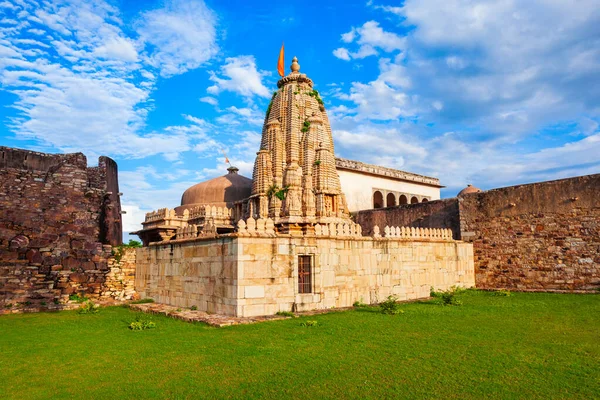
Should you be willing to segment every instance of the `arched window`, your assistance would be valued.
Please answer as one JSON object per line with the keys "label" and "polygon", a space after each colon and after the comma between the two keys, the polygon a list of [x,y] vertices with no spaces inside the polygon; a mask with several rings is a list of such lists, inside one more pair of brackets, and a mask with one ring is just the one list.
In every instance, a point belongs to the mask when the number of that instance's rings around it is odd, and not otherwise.
{"label": "arched window", "polygon": [[375,191],[373,195],[373,208],[382,208],[384,203],[383,202],[383,196],[381,192],[379,191]]}
{"label": "arched window", "polygon": [[407,196],[403,195],[402,194],[399,198],[399,204],[402,205],[408,204],[408,201]]}
{"label": "arched window", "polygon": [[423,198],[421,202],[424,203],[424,202],[428,202],[428,199],[427,198]]}
{"label": "arched window", "polygon": [[411,204],[415,204],[419,203],[419,201],[417,197],[413,196],[411,199]]}
{"label": "arched window", "polygon": [[394,194],[392,193],[388,193],[388,194],[386,197],[386,207],[391,207],[396,206],[396,199]]}

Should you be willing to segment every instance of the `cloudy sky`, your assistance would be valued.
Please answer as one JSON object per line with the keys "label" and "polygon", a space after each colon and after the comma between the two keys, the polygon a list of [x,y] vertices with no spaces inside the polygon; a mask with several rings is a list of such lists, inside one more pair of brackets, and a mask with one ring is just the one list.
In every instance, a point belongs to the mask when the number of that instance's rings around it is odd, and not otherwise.
{"label": "cloudy sky", "polygon": [[322,95],[331,118],[337,155],[441,178],[444,197],[451,197],[468,182],[486,188],[600,172],[600,8],[597,0],[407,0],[403,2],[367,1],[308,1],[296,2],[169,0],[164,1],[120,0],[0,0],[0,145],[50,152],[84,152],[92,166],[100,155],[108,155],[119,163],[126,231],[136,230],[145,212],[161,207],[178,205],[184,189],[200,181],[226,173],[223,152],[249,178],[266,108],[277,81],[276,64],[281,41],[285,41],[287,66],[294,55]]}

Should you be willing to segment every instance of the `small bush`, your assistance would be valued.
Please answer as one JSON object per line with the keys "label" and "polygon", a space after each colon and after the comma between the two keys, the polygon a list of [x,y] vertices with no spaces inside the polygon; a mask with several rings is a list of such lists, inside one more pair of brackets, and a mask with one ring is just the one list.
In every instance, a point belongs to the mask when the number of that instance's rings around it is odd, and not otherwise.
{"label": "small bush", "polygon": [[295,316],[296,315],[292,312],[288,311],[280,311],[276,313],[276,315],[288,317],[294,318]]}
{"label": "small bush", "polygon": [[466,292],[466,289],[457,286],[453,286],[449,289],[444,291],[435,291],[433,287],[431,288],[430,293],[431,297],[439,298],[439,304],[444,305],[455,305],[457,306],[462,305],[462,301],[455,297],[457,296],[455,295]]}
{"label": "small bush", "polygon": [[82,303],[80,307],[77,311],[80,314],[91,314],[98,313],[99,311],[99,305],[98,305],[94,303],[90,300],[87,301],[83,303]]}
{"label": "small bush", "polygon": [[89,300],[88,296],[87,298],[82,292],[81,296],[80,294],[72,294],[69,296],[69,300],[78,303],[83,303]]}
{"label": "small bush", "polygon": [[154,303],[154,300],[150,298],[144,298],[146,299],[142,299],[131,301],[130,304],[141,304],[150,303]]}
{"label": "small bush", "polygon": [[392,315],[396,315],[402,313],[401,306],[397,301],[397,297],[389,295],[386,300],[379,305],[380,307],[381,313],[386,314]]}
{"label": "small bush", "polygon": [[137,331],[150,329],[154,329],[157,325],[152,321],[150,320],[137,318],[137,319],[129,324],[129,329]]}
{"label": "small bush", "polygon": [[314,320],[308,320],[300,323],[300,326],[305,327],[313,327],[318,326],[318,321]]}
{"label": "small bush", "polygon": [[495,296],[508,297],[512,295],[512,294],[510,291],[505,289],[501,289],[501,290],[494,291],[491,293]]}
{"label": "small bush", "polygon": [[361,300],[358,300],[353,303],[353,307],[358,308],[363,308],[368,307],[368,304],[364,303],[362,297]]}
{"label": "small bush", "polygon": [[190,307],[190,310],[194,311],[198,310],[198,307],[195,305],[194,305]]}

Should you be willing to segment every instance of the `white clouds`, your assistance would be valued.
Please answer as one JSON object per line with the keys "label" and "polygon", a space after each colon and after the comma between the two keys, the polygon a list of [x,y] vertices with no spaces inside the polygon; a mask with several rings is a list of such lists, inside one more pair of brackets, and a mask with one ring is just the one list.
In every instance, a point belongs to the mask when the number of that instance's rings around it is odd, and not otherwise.
{"label": "white clouds", "polygon": [[9,127],[20,138],[34,140],[50,148],[65,151],[84,151],[90,155],[106,154],[134,158],[140,158],[162,153],[166,159],[177,160],[180,153],[193,149],[195,141],[202,139],[199,125],[193,120],[194,125],[169,127],[160,132],[148,130],[145,125],[147,116],[152,109],[151,94],[158,74],[168,76],[198,67],[216,52],[214,29],[215,18],[202,2],[170,2],[162,9],[145,12],[139,21],[140,39],[129,38],[117,9],[104,1],[78,1],[58,0],[53,2],[25,3],[17,14],[23,25],[15,28],[0,28],[0,85],[18,97],[13,106],[19,114],[8,122]]}
{"label": "white clouds", "polygon": [[348,32],[341,35],[341,40],[346,43],[351,43],[356,37],[356,29],[352,27],[351,31]]}
{"label": "white clouds", "polygon": [[333,55],[338,58],[344,60],[348,61],[351,59],[349,51],[345,48],[338,48],[333,51]]}
{"label": "white clouds", "polygon": [[342,42],[351,43],[355,41],[360,46],[356,52],[351,52],[345,48],[337,48],[333,53],[336,57],[345,60],[365,58],[369,56],[378,54],[376,49],[378,48],[386,52],[390,52],[403,49],[405,46],[406,39],[394,33],[385,31],[380,27],[378,22],[374,21],[368,21],[360,27],[351,29],[351,31],[341,35]]}
{"label": "white clouds", "polygon": [[117,37],[109,40],[103,45],[96,48],[95,52],[98,56],[107,58],[112,59],[119,59],[124,61],[137,62],[138,60],[138,54],[131,40],[125,39],[126,38]]}
{"label": "white clouds", "polygon": [[263,71],[258,71],[254,57],[247,55],[242,56],[227,58],[224,65],[221,68],[220,73],[224,78],[219,77],[215,72],[211,73],[210,80],[216,83],[207,89],[208,92],[215,95],[223,91],[229,91],[237,93],[245,97],[251,98],[255,95],[266,98],[270,97],[270,91],[262,84],[262,79],[267,73]]}
{"label": "white clouds", "polygon": [[215,106],[219,105],[218,104],[218,100],[216,98],[208,96],[206,96],[201,98],[200,97],[199,101]]}
{"label": "white clouds", "polygon": [[391,120],[407,114],[406,107],[408,104],[408,99],[407,95],[392,88],[384,80],[377,80],[367,84],[363,84],[359,82],[353,82],[349,95],[345,98],[357,104],[358,119]]}
{"label": "white clouds", "polygon": [[[357,54],[369,44],[375,51],[392,53],[393,60],[380,59],[378,76],[353,83],[346,93],[337,93],[336,97],[353,104],[336,107],[332,120],[338,131],[336,142],[344,151],[352,152],[353,147],[360,148],[359,157],[377,163],[385,162],[410,170],[440,176],[444,184],[458,188],[469,182],[488,187],[564,176],[598,171],[600,102],[600,11],[593,0],[580,1],[576,7],[567,2],[541,1],[406,0],[401,7],[374,6],[378,9],[401,18],[400,34],[371,21],[342,35],[342,41],[350,44],[333,52],[339,58],[349,60],[361,57]],[[409,153],[405,148],[412,145],[425,149],[427,156]],[[386,150],[380,136],[392,143]]]}
{"label": "white clouds", "polygon": [[218,51],[216,40],[216,15],[200,0],[168,0],[163,8],[150,11],[143,13],[137,31],[141,40],[150,46],[148,59],[150,64],[160,69],[161,75],[167,77],[194,69],[211,59]]}

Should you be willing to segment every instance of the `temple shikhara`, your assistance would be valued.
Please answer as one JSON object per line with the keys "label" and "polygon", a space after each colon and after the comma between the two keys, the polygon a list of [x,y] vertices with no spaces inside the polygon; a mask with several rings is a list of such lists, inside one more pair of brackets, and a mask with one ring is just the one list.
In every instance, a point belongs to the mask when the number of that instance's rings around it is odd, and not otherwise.
{"label": "temple shikhara", "polygon": [[362,177],[378,181],[377,186],[350,190],[352,204],[359,207],[367,201],[366,208],[405,204],[439,199],[439,180],[432,178],[336,158],[330,125],[323,101],[310,78],[300,72],[298,60],[294,57],[289,74],[281,78],[267,111],[251,180],[238,174],[237,168],[231,166],[226,175],[195,185],[184,192],[180,206],[161,209],[147,214],[141,231],[136,232],[146,246],[137,253],[136,290],[144,297],[150,297],[161,303],[185,307],[195,306],[200,310],[238,316],[266,315],[278,312],[349,306],[356,301],[377,302],[391,295],[406,299],[428,296],[430,287],[445,288],[455,285],[472,286],[474,282],[472,246],[453,240],[449,229],[402,228],[393,226],[377,227],[371,236],[363,236],[361,226],[351,219],[347,201],[337,168],[344,172],[349,187]]}

